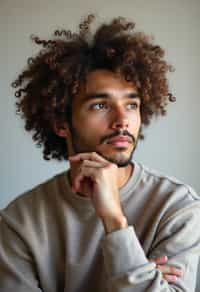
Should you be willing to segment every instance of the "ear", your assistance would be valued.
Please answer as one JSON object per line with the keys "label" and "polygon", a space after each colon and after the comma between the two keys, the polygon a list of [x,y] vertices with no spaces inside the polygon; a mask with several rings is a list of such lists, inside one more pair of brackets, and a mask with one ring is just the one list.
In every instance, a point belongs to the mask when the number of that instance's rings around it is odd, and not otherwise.
{"label": "ear", "polygon": [[66,139],[66,144],[68,152],[68,155],[74,155],[75,153],[75,151],[74,151],[71,139],[72,139],[71,134],[68,123],[61,124],[57,122],[55,122],[54,125],[54,132],[60,137],[62,137]]}
{"label": "ear", "polygon": [[66,138],[69,136],[70,132],[69,127],[67,123],[61,124],[57,122],[55,122],[54,125],[54,131],[58,136]]}

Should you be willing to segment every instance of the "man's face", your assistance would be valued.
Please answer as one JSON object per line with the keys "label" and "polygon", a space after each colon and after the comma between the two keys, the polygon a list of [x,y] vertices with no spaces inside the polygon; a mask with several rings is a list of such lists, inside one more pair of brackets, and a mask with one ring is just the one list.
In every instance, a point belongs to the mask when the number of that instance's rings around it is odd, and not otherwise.
{"label": "man's face", "polygon": [[[72,121],[70,126],[71,138],[67,137],[68,150],[69,154],[84,152],[96,152],[111,162],[116,163],[120,167],[127,166],[130,162],[134,151],[136,147],[139,132],[141,123],[140,108],[140,99],[133,83],[125,81],[124,78],[110,71],[101,69],[90,72],[87,76],[86,83],[81,85],[80,91],[73,101],[72,106]],[[73,151],[69,150],[72,145]],[[69,148],[69,142],[71,146]]]}

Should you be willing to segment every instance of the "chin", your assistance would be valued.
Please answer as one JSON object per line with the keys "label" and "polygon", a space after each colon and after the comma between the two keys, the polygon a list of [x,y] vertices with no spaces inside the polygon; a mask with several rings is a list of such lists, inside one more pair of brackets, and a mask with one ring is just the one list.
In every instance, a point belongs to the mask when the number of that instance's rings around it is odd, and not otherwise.
{"label": "chin", "polygon": [[124,167],[128,166],[131,162],[132,156],[133,153],[129,154],[128,156],[121,153],[111,155],[107,154],[107,156],[105,153],[97,152],[99,154],[104,158],[112,163],[116,164],[119,167]]}
{"label": "chin", "polygon": [[128,166],[131,162],[131,159],[124,160],[112,159],[108,159],[109,161],[115,164],[120,168],[120,167],[124,167]]}

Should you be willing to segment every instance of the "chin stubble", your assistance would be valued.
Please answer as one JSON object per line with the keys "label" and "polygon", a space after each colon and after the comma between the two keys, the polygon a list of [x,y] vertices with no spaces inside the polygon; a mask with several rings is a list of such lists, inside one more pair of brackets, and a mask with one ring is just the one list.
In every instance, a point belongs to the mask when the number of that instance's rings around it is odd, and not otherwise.
{"label": "chin stubble", "polygon": [[[128,158],[124,160],[119,161],[119,159],[110,157],[108,157],[100,152],[98,151],[96,151],[96,152],[104,158],[112,163],[116,164],[119,167],[124,167],[128,166],[131,162],[133,155],[136,149],[138,140],[126,130],[122,130],[120,129],[109,135],[102,137],[100,141],[100,144],[107,144],[109,140],[110,139],[120,135],[129,136],[132,140],[132,142],[134,146]],[[71,131],[72,145],[73,147],[75,152],[77,153],[89,151],[93,151],[95,150],[85,150],[74,141],[79,141],[79,136],[77,132],[73,126],[72,127],[72,123],[69,123],[70,133]],[[120,152],[124,150],[124,148],[118,148],[119,153]]]}

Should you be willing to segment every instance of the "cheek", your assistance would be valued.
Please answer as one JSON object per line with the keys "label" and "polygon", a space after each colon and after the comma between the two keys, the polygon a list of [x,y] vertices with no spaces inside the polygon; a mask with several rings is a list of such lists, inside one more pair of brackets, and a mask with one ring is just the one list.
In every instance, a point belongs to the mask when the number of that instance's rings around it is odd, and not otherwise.
{"label": "cheek", "polygon": [[133,128],[134,129],[139,127],[141,122],[141,119],[140,114],[130,114],[128,118],[129,120],[129,124],[130,128]]}
{"label": "cheek", "polygon": [[103,121],[105,121],[105,117],[104,119],[96,116],[95,117],[90,115],[84,114],[85,115],[79,115],[79,117],[74,117],[73,122],[73,127],[74,127],[81,138],[81,139],[88,140],[88,141],[96,143],[99,139],[99,136],[103,135],[104,132],[105,134],[106,127],[104,127],[104,125]]}
{"label": "cheek", "polygon": [[103,123],[104,125],[106,120],[107,122],[107,115],[104,113],[92,114],[86,111],[81,111],[78,116],[74,117],[74,123],[73,121],[74,126],[78,126],[79,128],[84,129],[84,127],[89,127],[90,129],[94,128],[98,129],[103,126]]}

